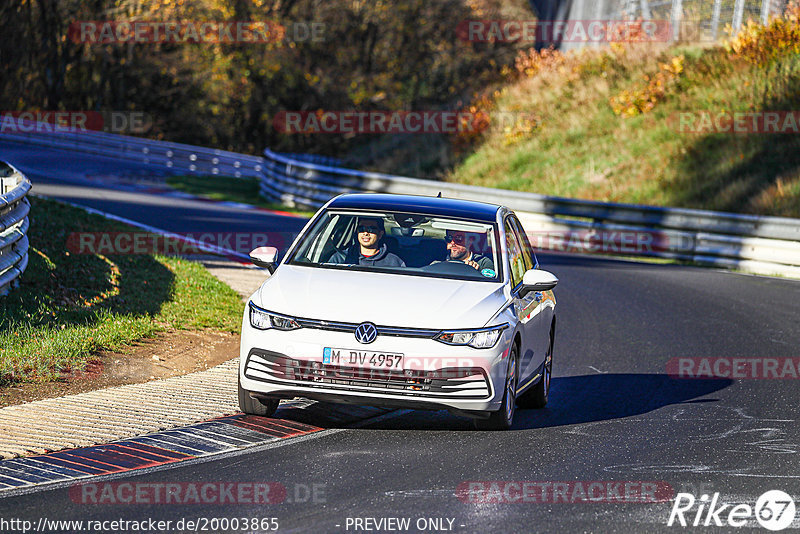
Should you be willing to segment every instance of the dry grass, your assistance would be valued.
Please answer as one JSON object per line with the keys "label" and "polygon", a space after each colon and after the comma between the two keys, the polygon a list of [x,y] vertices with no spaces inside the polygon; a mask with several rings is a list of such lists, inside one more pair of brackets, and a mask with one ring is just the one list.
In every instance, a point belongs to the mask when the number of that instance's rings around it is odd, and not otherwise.
{"label": "dry grass", "polygon": [[[689,46],[615,45],[603,50],[590,50],[564,55],[548,53],[518,63],[517,78],[491,96],[494,111],[519,112],[535,117],[536,127],[528,132],[491,129],[448,176],[449,181],[562,196],[659,205],[668,205],[800,217],[800,136],[789,134],[686,133],[679,129],[675,116],[682,111],[734,112],[800,110],[800,43],[785,43],[786,35],[800,35],[785,28],[798,22],[794,19],[766,28],[751,25],[728,46]],[[635,101],[647,103],[634,109],[616,105],[624,95],[629,103]]]}

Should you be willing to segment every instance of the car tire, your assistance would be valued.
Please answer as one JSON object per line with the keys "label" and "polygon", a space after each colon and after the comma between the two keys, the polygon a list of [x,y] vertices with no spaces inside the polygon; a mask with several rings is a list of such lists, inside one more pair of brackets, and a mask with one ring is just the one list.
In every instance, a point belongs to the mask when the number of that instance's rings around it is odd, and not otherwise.
{"label": "car tire", "polygon": [[518,379],[518,370],[517,346],[513,345],[509,355],[509,360],[505,384],[505,390],[500,409],[491,413],[489,417],[485,419],[474,419],[474,426],[479,430],[506,430],[510,429],[513,423],[516,400],[516,391]]}
{"label": "car tire", "polygon": [[268,417],[274,414],[278,407],[279,403],[279,399],[257,399],[250,396],[250,392],[242,388],[240,377],[238,384],[238,401],[240,410],[246,414]]}
{"label": "car tire", "polygon": [[554,337],[555,330],[551,328],[548,350],[543,367],[543,375],[540,381],[529,390],[518,397],[517,402],[518,406],[522,408],[529,408],[540,409],[545,407],[548,403],[552,373],[552,364]]}

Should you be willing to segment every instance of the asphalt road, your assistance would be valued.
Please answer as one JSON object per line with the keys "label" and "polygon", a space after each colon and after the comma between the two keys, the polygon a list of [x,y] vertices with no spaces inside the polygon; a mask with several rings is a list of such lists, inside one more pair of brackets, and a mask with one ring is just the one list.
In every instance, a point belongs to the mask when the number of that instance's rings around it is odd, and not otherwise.
{"label": "asphalt road", "polygon": [[[562,279],[556,291],[558,320],[551,399],[546,410],[518,410],[513,431],[498,433],[473,431],[468,421],[442,412],[404,411],[360,429],[337,429],[274,446],[112,479],[137,483],[278,482],[287,488],[287,499],[275,504],[84,504],[63,488],[0,499],[0,518],[82,520],[171,520],[170,532],[181,518],[277,518],[281,532],[663,532],[687,530],[667,525],[673,502],[581,502],[574,493],[594,481],[657,483],[671,497],[680,492],[718,497],[730,506],[719,516],[724,522],[733,504],[753,504],[767,490],[781,490],[800,500],[800,425],[796,424],[800,393],[796,379],[670,379],[666,363],[680,357],[772,358],[799,357],[800,282],[696,268],[626,262],[597,257],[541,254],[541,264]],[[263,228],[292,231],[299,221],[232,209],[201,210],[191,202],[164,201],[147,195],[88,189],[55,177],[79,177],[83,164],[70,153],[33,154],[0,146],[0,154],[29,174],[37,190],[172,230],[196,225],[207,231],[257,231]],[[548,490],[545,502],[494,502],[505,499],[521,501],[512,482],[537,482],[538,491],[560,482],[572,483],[559,499]],[[500,481],[507,494],[479,492],[474,481]],[[366,519],[410,518],[409,526],[370,522]],[[740,531],[727,523],[724,527],[688,527],[693,531]],[[765,530],[751,515],[743,528]],[[208,523],[209,531],[235,531],[224,525]],[[690,525],[698,510],[697,504],[684,514]]]}
{"label": "asphalt road", "polygon": [[[306,222],[304,218],[275,215],[264,211],[249,210],[239,207],[140,192],[149,185],[157,185],[161,180],[135,164],[100,156],[88,156],[64,150],[46,151],[0,140],[0,158],[14,165],[31,179],[35,194],[54,198],[100,210],[117,216],[172,232],[199,237],[208,231],[218,234],[202,240],[213,244],[221,243],[238,252],[249,253],[251,239],[262,239],[263,234],[279,243],[289,243]],[[230,236],[247,235],[250,239],[239,239],[239,247]],[[35,214],[31,218],[35,225]]]}

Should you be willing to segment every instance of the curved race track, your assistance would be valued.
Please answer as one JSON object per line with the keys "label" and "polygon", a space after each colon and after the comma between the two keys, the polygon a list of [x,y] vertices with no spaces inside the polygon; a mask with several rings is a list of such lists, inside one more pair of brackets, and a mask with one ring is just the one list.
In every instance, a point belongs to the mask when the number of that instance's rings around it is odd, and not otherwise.
{"label": "curved race track", "polygon": [[[796,423],[800,394],[797,380],[677,380],[666,375],[667,361],[679,357],[775,358],[796,356],[800,341],[800,282],[711,270],[542,253],[539,262],[562,280],[556,290],[558,321],[551,400],[548,409],[519,411],[513,431],[498,433],[472,431],[468,421],[442,412],[400,411],[360,429],[338,429],[236,454],[113,479],[137,482],[280,482],[288,489],[287,500],[279,504],[171,505],[87,505],[73,502],[65,487],[0,499],[0,518],[57,519],[160,519],[177,521],[182,517],[277,518],[281,532],[406,532],[395,523],[356,522],[354,518],[410,518],[408,532],[633,532],[683,530],[678,526],[666,527],[672,503],[604,502],[470,502],[482,494],[455,493],[472,481],[533,481],[546,488],[548,483],[603,481],[656,481],[670,499],[679,490],[699,495],[720,492],[720,501],[753,504],[764,491],[778,489],[800,498],[800,426]],[[89,164],[97,174],[115,169],[116,161],[81,160],[68,152],[34,152],[21,146],[0,145],[0,155],[29,175],[37,193],[67,199],[172,231],[297,231],[303,220],[172,198],[93,187],[78,181]],[[437,531],[435,522],[416,523],[419,518],[444,518]],[[508,499],[514,500],[516,486],[506,485]],[[762,529],[752,518],[746,526]],[[316,499],[305,490],[316,487]]]}

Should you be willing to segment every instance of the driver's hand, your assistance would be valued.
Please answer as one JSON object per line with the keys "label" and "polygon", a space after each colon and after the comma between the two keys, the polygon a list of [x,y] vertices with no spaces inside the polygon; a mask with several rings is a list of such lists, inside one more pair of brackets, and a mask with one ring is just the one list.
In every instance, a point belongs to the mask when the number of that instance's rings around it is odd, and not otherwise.
{"label": "driver's hand", "polygon": [[477,270],[478,268],[479,270],[479,264],[476,262],[471,260],[463,262]]}

